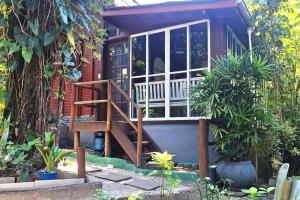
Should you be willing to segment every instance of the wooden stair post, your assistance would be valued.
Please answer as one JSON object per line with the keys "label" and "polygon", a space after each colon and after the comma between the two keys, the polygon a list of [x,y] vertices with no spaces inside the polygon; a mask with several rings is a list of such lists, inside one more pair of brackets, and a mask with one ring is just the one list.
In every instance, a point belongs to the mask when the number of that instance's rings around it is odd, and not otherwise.
{"label": "wooden stair post", "polygon": [[199,169],[200,177],[208,177],[208,123],[206,119],[200,119],[199,124]]}
{"label": "wooden stair post", "polygon": [[106,123],[105,140],[105,147],[104,152],[106,157],[109,157],[111,154],[111,147],[110,136],[111,126],[112,112],[111,108],[112,104],[112,92],[111,83],[109,80],[107,83],[107,119]]}
{"label": "wooden stair post", "polygon": [[[77,115],[77,106],[75,105],[75,101],[76,103],[78,97],[77,96],[77,89],[75,87],[74,83],[72,83],[72,88],[71,105],[70,122],[70,130],[74,129],[73,128],[74,124],[75,115]],[[76,131],[73,131],[74,143],[74,151],[77,151],[80,146],[80,132]]]}
{"label": "wooden stair post", "polygon": [[138,127],[137,134],[137,167],[141,167],[142,163],[142,159],[141,161],[142,155],[142,147],[143,135],[142,131],[143,133],[142,124],[143,114],[141,109],[138,109],[138,125],[137,129]]}

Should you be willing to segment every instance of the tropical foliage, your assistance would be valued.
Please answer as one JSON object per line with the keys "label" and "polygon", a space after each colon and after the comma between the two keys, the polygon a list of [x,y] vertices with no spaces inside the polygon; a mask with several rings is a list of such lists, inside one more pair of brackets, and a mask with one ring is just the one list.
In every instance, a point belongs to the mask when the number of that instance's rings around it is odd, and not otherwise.
{"label": "tropical foliage", "polygon": [[[50,85],[52,77],[55,75],[61,77],[61,86],[64,86],[64,78],[76,80],[80,79],[81,75],[80,69],[89,61],[83,56],[81,50],[83,45],[90,49],[96,59],[100,59],[100,48],[105,31],[101,27],[101,22],[99,17],[102,12],[101,7],[108,1],[88,0],[58,0],[50,1],[44,0],[40,1],[30,0],[0,0],[0,69],[8,72],[8,76],[6,87],[6,91],[10,91],[10,95],[6,104],[6,117],[11,113],[11,118],[14,123],[14,136],[18,138],[24,139],[24,132],[28,129],[32,129],[37,135],[42,136],[47,128],[48,107],[51,91]],[[3,82],[3,75],[0,79]],[[82,41],[86,41],[84,45]],[[59,91],[63,91],[62,87]]]}
{"label": "tropical foliage", "polygon": [[[176,180],[173,176],[172,170],[174,169],[174,163],[172,159],[175,156],[166,152],[162,153],[158,152],[153,152],[151,156],[151,160],[149,164],[160,166],[158,167],[161,169],[152,171],[148,176],[154,175],[156,174],[160,176],[161,178],[160,195],[161,199],[165,199],[165,195],[169,196],[170,198],[172,194],[174,189],[181,183],[181,180],[177,179]],[[164,182],[167,181],[166,183]]]}
{"label": "tropical foliage", "polygon": [[266,83],[265,88],[265,100],[267,109],[273,113],[276,117],[275,125],[274,129],[268,130],[268,137],[260,137],[260,146],[269,147],[269,151],[261,150],[269,153],[259,154],[264,157],[260,160],[266,160],[271,157],[272,165],[275,172],[281,164],[286,162],[291,164],[291,174],[300,175],[300,129],[299,125],[300,115],[300,101],[299,97],[300,87],[300,78],[299,73],[300,67],[299,63],[300,59],[300,3],[296,0],[262,0],[251,0],[248,4],[253,16],[255,51],[259,54],[264,56],[268,59],[268,63],[273,66],[273,75],[271,82]]}
{"label": "tropical foliage", "polygon": [[202,115],[214,120],[218,120],[218,126],[212,130],[216,138],[218,147],[223,158],[232,161],[248,160],[251,145],[256,142],[256,137],[259,132],[265,125],[268,121],[267,115],[263,105],[261,92],[264,85],[264,81],[270,80],[271,74],[271,66],[267,64],[267,61],[256,55],[252,55],[253,60],[247,53],[239,57],[231,55],[217,59],[214,64],[213,68],[210,72],[206,72],[205,76],[193,90],[191,97],[194,102],[194,109],[202,110]]}
{"label": "tropical foliage", "polygon": [[30,140],[29,137],[27,142],[22,144],[16,144],[13,142],[9,140],[9,124],[8,122],[4,122],[2,136],[1,135],[0,146],[0,172],[1,176],[12,176],[12,175],[16,176],[20,176],[21,180],[23,180],[26,178],[30,171],[30,165],[32,164],[30,158],[28,157],[29,153],[32,148],[38,141],[37,139]]}
{"label": "tropical foliage", "polygon": [[67,155],[71,153],[72,152],[67,152],[59,149],[57,145],[56,144],[56,137],[54,133],[50,132],[46,132],[45,135],[44,139],[44,143],[41,143],[35,144],[35,146],[41,155],[43,159],[45,166],[45,171],[48,172],[55,172],[56,168],[60,161],[62,161]]}

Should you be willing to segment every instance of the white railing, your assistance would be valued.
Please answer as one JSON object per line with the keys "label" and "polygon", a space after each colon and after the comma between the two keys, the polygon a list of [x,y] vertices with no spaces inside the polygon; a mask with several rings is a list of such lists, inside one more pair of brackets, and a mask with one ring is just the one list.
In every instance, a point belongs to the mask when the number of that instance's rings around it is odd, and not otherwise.
{"label": "white railing", "polygon": [[[186,105],[187,97],[188,92],[187,79],[178,79],[174,80],[170,80],[170,105],[178,105],[178,106],[182,105]],[[165,102],[165,81],[156,81],[154,82],[149,82],[149,94],[148,99],[149,107],[159,107],[164,106]],[[135,84],[134,85],[135,89],[135,93],[136,103],[141,107],[145,107],[146,103],[146,83],[137,83]],[[199,80],[199,78],[191,78],[190,81],[190,87],[192,87],[196,86],[196,85]]]}

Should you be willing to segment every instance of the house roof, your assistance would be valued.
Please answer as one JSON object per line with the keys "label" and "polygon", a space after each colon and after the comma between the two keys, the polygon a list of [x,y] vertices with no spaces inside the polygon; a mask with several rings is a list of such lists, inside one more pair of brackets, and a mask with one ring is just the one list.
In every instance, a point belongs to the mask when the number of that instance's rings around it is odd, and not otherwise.
{"label": "house roof", "polygon": [[163,3],[142,5],[125,6],[115,7],[107,9],[104,9],[104,19],[116,25],[122,29],[129,30],[128,33],[134,33],[158,28],[188,21],[192,21],[209,15],[217,17],[221,17],[237,21],[245,27],[250,26],[250,14],[243,0],[186,0],[184,1],[172,1]]}
{"label": "house roof", "polygon": [[172,1],[161,3],[141,5],[137,5],[135,1],[131,0],[129,3],[128,0],[117,0],[121,2],[117,4],[122,6],[105,9],[104,16],[120,16],[134,14],[144,14],[157,13],[177,11],[199,10],[206,9],[214,9],[238,7],[246,16],[244,16],[250,18],[250,13],[245,5],[244,0],[240,0],[236,1],[237,0],[190,0],[176,1]]}

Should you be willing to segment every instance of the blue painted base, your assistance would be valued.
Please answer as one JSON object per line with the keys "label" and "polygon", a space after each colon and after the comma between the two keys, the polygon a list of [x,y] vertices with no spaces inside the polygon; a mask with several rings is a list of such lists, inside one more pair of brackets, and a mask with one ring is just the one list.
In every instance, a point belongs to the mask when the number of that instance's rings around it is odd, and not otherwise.
{"label": "blue painted base", "polygon": [[51,172],[53,173],[45,172],[40,172],[39,175],[39,180],[53,180],[57,179],[58,175],[57,177],[57,172]]}

